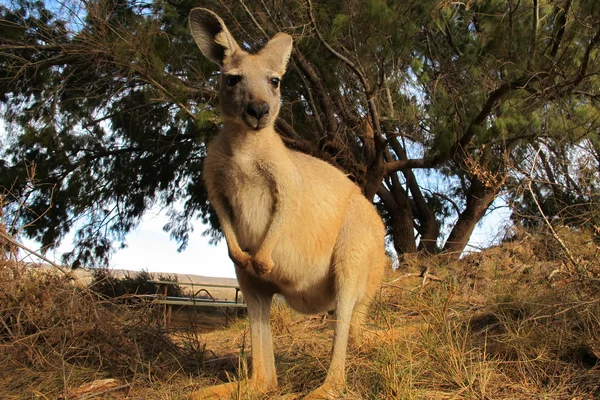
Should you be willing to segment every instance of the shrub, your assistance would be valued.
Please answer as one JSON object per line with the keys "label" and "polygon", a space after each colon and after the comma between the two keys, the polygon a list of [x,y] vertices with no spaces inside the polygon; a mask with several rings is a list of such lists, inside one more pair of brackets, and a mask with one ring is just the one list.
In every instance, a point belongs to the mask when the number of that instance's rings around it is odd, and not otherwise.
{"label": "shrub", "polygon": [[[131,276],[117,277],[108,269],[104,268],[92,269],[92,281],[89,285],[90,290],[107,298],[114,298],[129,299],[135,295],[150,295],[159,293],[160,285],[149,281],[154,279],[150,273],[144,270]],[[167,295],[179,297],[183,295],[180,285],[167,285]],[[177,277],[168,275],[159,275],[157,280],[177,282]]]}

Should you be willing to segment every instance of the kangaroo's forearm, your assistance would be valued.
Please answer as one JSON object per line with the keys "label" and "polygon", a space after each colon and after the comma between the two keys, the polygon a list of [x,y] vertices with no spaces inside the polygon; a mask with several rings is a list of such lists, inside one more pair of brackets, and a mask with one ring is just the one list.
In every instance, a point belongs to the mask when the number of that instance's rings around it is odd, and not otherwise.
{"label": "kangaroo's forearm", "polygon": [[272,219],[264,239],[257,253],[258,254],[265,255],[270,257],[278,241],[282,230],[284,226],[284,221],[288,220],[287,215],[292,214],[289,206],[288,209],[283,210],[281,209],[275,212]]}
{"label": "kangaroo's forearm", "polygon": [[232,225],[230,221],[225,222],[219,218],[221,221],[221,225],[226,242],[230,253],[242,252],[241,247],[240,249],[239,243],[233,229]]}
{"label": "kangaroo's forearm", "polygon": [[242,252],[236,235],[233,228],[233,224],[229,213],[225,204],[225,200],[221,198],[215,198],[210,200],[217,214],[228,248],[230,254],[234,254]]}

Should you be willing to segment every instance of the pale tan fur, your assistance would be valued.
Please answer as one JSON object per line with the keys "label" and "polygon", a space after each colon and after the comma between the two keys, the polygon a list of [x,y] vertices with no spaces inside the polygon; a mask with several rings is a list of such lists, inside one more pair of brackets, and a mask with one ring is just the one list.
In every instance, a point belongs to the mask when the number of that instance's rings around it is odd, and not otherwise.
{"label": "pale tan fur", "polygon": [[[329,370],[324,384],[305,398],[336,398],[341,395],[345,384],[345,360],[349,331],[360,325],[370,302],[379,287],[386,259],[384,248],[384,226],[374,207],[342,172],[323,161],[286,148],[274,128],[280,102],[279,87],[273,79],[283,76],[292,48],[292,38],[280,32],[257,54],[248,54],[238,46],[220,18],[209,10],[197,8],[190,13],[190,25],[193,36],[201,50],[208,58],[220,65],[222,74],[220,96],[224,127],[208,146],[203,173],[210,200],[218,216],[249,312],[252,350],[252,371],[250,379],[242,383],[234,382],[205,389],[190,396],[195,399],[227,397],[241,387],[252,392],[267,392],[277,388],[269,315],[272,296],[277,293],[282,294],[291,308],[303,313],[315,313],[336,310],[336,323],[333,350]],[[263,115],[249,110],[250,105],[268,107],[269,111]],[[232,76],[241,77],[237,83],[230,80]]]}

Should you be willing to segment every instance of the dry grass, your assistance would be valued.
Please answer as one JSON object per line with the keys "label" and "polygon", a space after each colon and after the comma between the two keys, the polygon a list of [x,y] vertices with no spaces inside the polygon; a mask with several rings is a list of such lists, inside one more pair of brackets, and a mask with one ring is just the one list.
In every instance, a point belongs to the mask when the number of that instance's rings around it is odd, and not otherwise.
{"label": "dry grass", "polygon": [[[587,235],[563,232],[563,237],[578,258],[580,270],[587,272],[584,278],[567,264],[567,260],[546,236],[531,236],[455,261],[440,256],[424,260],[407,258],[405,269],[388,275],[380,298],[372,308],[372,323],[368,328],[366,345],[349,351],[347,398],[358,399],[590,399],[600,397],[600,301],[596,244]],[[326,376],[332,334],[323,318],[300,316],[278,303],[273,309],[273,331],[281,389],[273,398],[292,393],[306,393],[320,384]],[[235,349],[248,342],[246,325],[204,337],[208,348],[220,349],[216,353],[235,355]],[[422,279],[417,276],[424,264],[443,282],[431,282],[422,289]],[[228,349],[221,347],[227,341]]]}
{"label": "dry grass", "polygon": [[73,390],[86,383],[105,378],[117,378],[119,388],[110,390],[121,394],[137,386],[147,386],[159,381],[166,382],[178,373],[190,374],[198,371],[197,353],[193,348],[175,344],[167,334],[158,327],[153,309],[144,304],[126,305],[103,299],[92,292],[75,286],[69,279],[52,271],[27,267],[22,263],[6,259],[0,261],[0,399],[81,397],[72,394]]}
{"label": "dry grass", "polygon": [[372,368],[374,376],[360,384],[362,398],[453,398],[526,399],[537,398],[552,399],[595,398],[600,395],[600,283],[598,279],[597,246],[590,238],[580,234],[566,236],[572,251],[577,254],[581,269],[586,271],[585,277],[570,270],[564,258],[544,236],[529,237],[450,263],[440,256],[427,261],[437,275],[443,279],[442,283],[432,283],[422,290],[419,279],[398,273],[389,278],[407,277],[384,287],[382,319],[390,327],[416,326],[409,337],[391,341],[374,349]]}
{"label": "dry grass", "polygon": [[[527,236],[454,262],[441,256],[423,260],[408,257],[404,270],[388,274],[379,299],[374,303],[364,345],[349,350],[347,399],[591,399],[600,397],[600,280],[596,244],[585,234],[563,231],[561,235],[577,258],[577,265],[573,266],[547,236]],[[5,325],[0,328],[0,398],[56,398],[98,378],[118,378],[127,388],[111,392],[114,398],[177,399],[194,390],[209,384],[244,378],[251,365],[247,319],[240,319],[226,329],[161,331],[152,320],[152,311],[144,307],[125,308],[104,302],[55,275],[22,271],[6,260],[1,270],[0,307]],[[309,317],[296,314],[279,301],[275,303],[272,320],[277,366],[281,389],[272,398],[309,392],[325,379],[333,334],[323,316]],[[442,282],[434,281],[422,288],[422,278],[416,276],[425,264]]]}

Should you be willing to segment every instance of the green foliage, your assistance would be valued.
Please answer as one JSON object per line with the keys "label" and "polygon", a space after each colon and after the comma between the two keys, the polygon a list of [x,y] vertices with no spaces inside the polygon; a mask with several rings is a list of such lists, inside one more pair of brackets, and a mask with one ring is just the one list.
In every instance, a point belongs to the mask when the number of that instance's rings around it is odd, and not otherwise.
{"label": "green foliage", "polygon": [[[121,240],[137,223],[142,214],[156,202],[168,206],[182,199],[194,198],[197,202],[184,210],[192,215],[199,209],[207,210],[205,190],[196,182],[204,147],[204,139],[214,134],[218,128],[213,111],[203,106],[199,113],[201,123],[196,123],[195,115],[184,114],[175,103],[194,93],[200,100],[205,90],[197,90],[175,77],[189,61],[180,56],[195,51],[188,33],[179,28],[181,36],[178,40],[161,33],[161,20],[141,15],[135,3],[106,4],[107,10],[94,9],[102,4],[88,4],[83,29],[66,34],[63,21],[46,9],[43,2],[21,2],[19,9],[2,8],[3,21],[13,20],[21,25],[4,23],[5,36],[32,46],[31,50],[15,51],[30,61],[22,71],[14,71],[16,54],[3,53],[2,68],[5,77],[0,86],[7,107],[5,117],[15,135],[5,153],[13,166],[2,176],[0,185],[10,188],[18,198],[24,187],[27,165],[35,165],[37,182],[45,183],[22,218],[38,221],[25,232],[46,246],[54,246],[74,225],[83,225],[76,235],[76,252],[68,255],[75,266],[81,263],[103,262],[110,254],[112,240]],[[67,47],[61,52],[53,48],[60,43]],[[176,22],[184,25],[185,18],[180,16]],[[171,13],[167,19],[174,23]]]}
{"label": "green foliage", "polygon": [[[206,233],[216,240],[221,237],[218,222],[208,203],[201,177],[206,144],[220,127],[216,96],[217,68],[199,53],[188,31],[187,18],[190,8],[203,5],[221,14],[239,42],[252,51],[261,48],[267,36],[282,30],[294,35],[296,48],[282,90],[284,99],[278,128],[289,146],[325,159],[344,170],[372,198],[375,194],[397,252],[416,251],[415,233],[434,244],[428,251],[441,247],[442,232],[451,232],[447,250],[459,253],[473,228],[496,197],[503,191],[516,200],[521,197],[516,170],[526,171],[537,148],[544,145],[562,153],[588,143],[598,148],[600,69],[600,3],[590,0],[504,2],[493,0],[464,4],[428,0],[410,3],[381,1],[276,2],[266,9],[263,2],[225,6],[204,1],[196,2],[72,0],[61,9],[48,2],[20,0],[0,7],[0,99],[10,134],[0,155],[0,185],[19,195],[26,192],[29,167],[35,165],[37,183],[43,183],[31,197],[31,205],[21,216],[28,226],[25,234],[53,247],[70,231],[76,229],[76,250],[66,257],[74,264],[105,264],[115,242],[120,243],[148,209],[155,206],[166,208],[171,219],[165,228],[185,248],[194,221],[199,218],[212,227]],[[387,167],[406,159],[422,159],[425,170]],[[596,182],[585,189],[596,191]]]}

